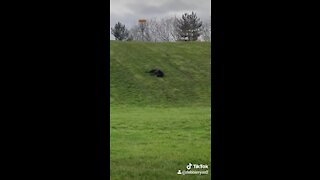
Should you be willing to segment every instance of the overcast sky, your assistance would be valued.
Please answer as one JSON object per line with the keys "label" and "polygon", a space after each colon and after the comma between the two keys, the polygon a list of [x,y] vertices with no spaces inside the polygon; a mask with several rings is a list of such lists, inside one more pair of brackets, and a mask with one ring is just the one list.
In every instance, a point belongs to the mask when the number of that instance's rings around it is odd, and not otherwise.
{"label": "overcast sky", "polygon": [[[110,28],[114,26],[118,21],[126,25],[127,29],[138,23],[138,19],[145,19],[160,18],[169,16],[173,16],[181,17],[183,13],[191,13],[193,10],[201,20],[209,20],[211,13],[211,0],[110,0]],[[110,32],[110,38],[114,39],[113,34],[112,36]]]}

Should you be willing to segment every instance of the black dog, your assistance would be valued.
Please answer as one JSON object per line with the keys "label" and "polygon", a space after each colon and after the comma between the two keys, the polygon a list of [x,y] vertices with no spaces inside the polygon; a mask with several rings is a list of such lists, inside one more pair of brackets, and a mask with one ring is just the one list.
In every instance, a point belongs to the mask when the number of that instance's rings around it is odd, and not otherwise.
{"label": "black dog", "polygon": [[163,77],[164,75],[164,73],[159,69],[153,69],[149,71],[146,73],[150,73],[150,75],[158,77]]}

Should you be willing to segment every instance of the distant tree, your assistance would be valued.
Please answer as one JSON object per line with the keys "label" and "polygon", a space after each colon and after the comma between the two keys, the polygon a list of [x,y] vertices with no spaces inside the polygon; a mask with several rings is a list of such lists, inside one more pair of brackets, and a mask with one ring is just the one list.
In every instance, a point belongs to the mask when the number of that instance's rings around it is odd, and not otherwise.
{"label": "distant tree", "polygon": [[149,26],[150,28],[148,20],[146,23],[142,23],[138,25],[138,29],[140,36],[140,40],[143,41],[152,41],[152,37],[151,36]]}
{"label": "distant tree", "polygon": [[140,27],[137,25],[135,25],[130,29],[129,34],[129,39],[132,41],[143,41],[142,34]]}
{"label": "distant tree", "polygon": [[134,40],[133,35],[130,34],[130,30],[129,33],[129,35],[127,39],[127,41],[133,41]]}
{"label": "distant tree", "polygon": [[166,42],[175,41],[176,39],[174,35],[175,35],[175,27],[174,22],[175,24],[175,18],[167,17],[159,19],[153,18],[155,19],[148,19],[145,24],[145,31],[144,29],[145,34],[145,38],[143,38],[147,41],[158,42]]}
{"label": "distant tree", "polygon": [[177,40],[176,33],[177,35],[175,27],[176,20],[175,18],[165,17],[167,18],[163,18],[158,21],[157,24],[156,31],[157,29],[157,36],[161,42],[165,41],[163,42],[175,41]]}
{"label": "distant tree", "polygon": [[205,42],[206,41],[211,41],[211,18],[210,16],[210,20],[204,23],[203,22],[202,30],[202,34],[201,32],[202,38]]}
{"label": "distant tree", "polygon": [[160,41],[158,35],[158,23],[156,19],[148,19],[146,25],[148,30],[149,38],[150,36],[150,41],[157,42],[159,42]]}
{"label": "distant tree", "polygon": [[129,40],[132,41],[137,41],[139,38],[139,33],[138,35],[139,31],[137,26],[134,26],[130,28],[129,33]]}
{"label": "distant tree", "polygon": [[202,22],[196,15],[197,14],[193,12],[190,14],[186,13],[182,15],[182,17],[181,19],[177,19],[176,25],[176,29],[180,40],[195,41],[196,41],[201,34],[201,30]]}
{"label": "distant tree", "polygon": [[125,25],[120,23],[119,21],[117,24],[115,24],[114,28],[111,28],[111,32],[114,36],[116,40],[121,40],[119,41],[125,40],[127,39],[129,35],[129,31],[126,29]]}
{"label": "distant tree", "polygon": [[129,33],[129,37],[131,41],[152,41],[152,36],[151,36],[148,23],[144,24],[135,25],[130,29]]}

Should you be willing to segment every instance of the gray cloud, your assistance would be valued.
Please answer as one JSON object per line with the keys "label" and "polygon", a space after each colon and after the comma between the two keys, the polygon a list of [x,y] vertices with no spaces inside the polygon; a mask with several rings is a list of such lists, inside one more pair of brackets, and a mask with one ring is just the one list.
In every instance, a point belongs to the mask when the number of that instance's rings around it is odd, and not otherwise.
{"label": "gray cloud", "polygon": [[[209,19],[211,14],[211,0],[110,0],[110,28],[114,26],[118,21],[125,24],[129,28],[136,24],[137,24],[138,19],[143,18],[149,19],[154,18],[160,18],[168,16],[180,16],[184,13],[193,11],[197,13],[198,17],[204,20]],[[110,33],[110,37],[113,38],[113,37]]]}

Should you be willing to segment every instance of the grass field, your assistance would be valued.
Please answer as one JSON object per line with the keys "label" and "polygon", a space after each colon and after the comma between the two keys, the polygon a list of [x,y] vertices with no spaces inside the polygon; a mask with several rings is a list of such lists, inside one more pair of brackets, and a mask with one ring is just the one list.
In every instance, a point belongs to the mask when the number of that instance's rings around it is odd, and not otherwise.
{"label": "grass field", "polygon": [[[131,42],[120,42],[112,41],[110,50],[111,58],[110,80],[111,84],[110,95],[110,126],[111,130],[110,139],[110,163],[111,179],[144,179],[148,180],[157,179],[211,179],[211,96],[210,72],[211,66],[210,43],[153,43]],[[209,175],[177,175],[178,170],[185,170],[188,163],[209,165]],[[165,72],[165,78],[155,78],[144,72],[153,68],[159,68]]]}

